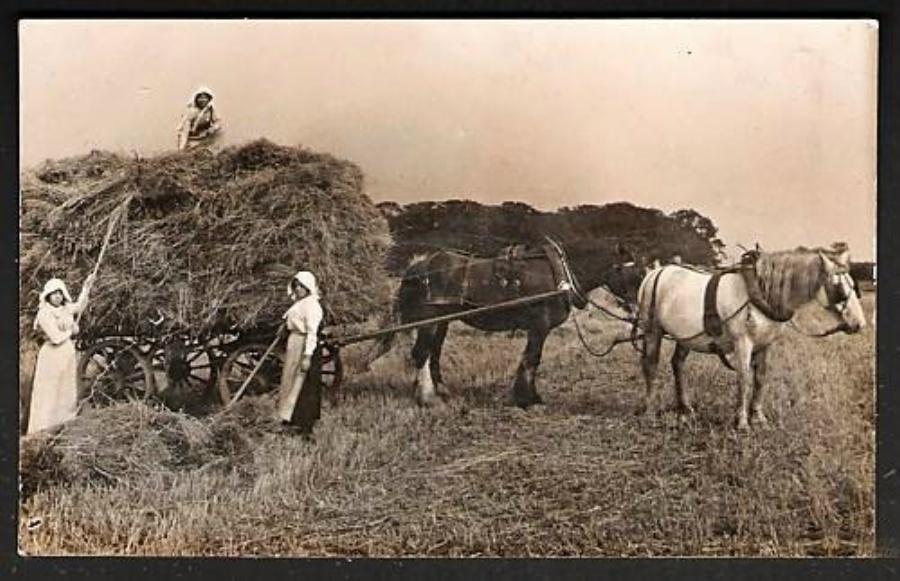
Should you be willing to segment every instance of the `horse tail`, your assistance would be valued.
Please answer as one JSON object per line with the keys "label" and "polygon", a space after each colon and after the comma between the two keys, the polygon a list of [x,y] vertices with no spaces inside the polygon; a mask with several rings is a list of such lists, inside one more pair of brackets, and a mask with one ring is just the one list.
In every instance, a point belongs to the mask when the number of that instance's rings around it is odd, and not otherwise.
{"label": "horse tail", "polygon": [[[392,349],[397,332],[390,332],[384,334],[375,341],[375,347],[373,350],[374,354],[366,365],[367,369],[375,362],[386,354]],[[381,327],[389,327],[398,321],[397,315],[393,311],[381,319]]]}
{"label": "horse tail", "polygon": [[639,286],[637,294],[637,326],[641,326],[645,323],[650,321],[653,316],[652,310],[654,309],[655,297],[647,295],[655,295],[659,273],[663,268],[656,268],[646,274]]}
{"label": "horse tail", "polygon": [[[406,269],[399,285],[395,291],[390,311],[380,319],[379,328],[389,328],[402,322],[402,309],[404,297],[404,285],[415,279],[426,266],[428,255],[417,255],[412,257]],[[373,350],[374,355],[367,364],[365,368],[369,369],[373,363],[388,353],[393,347],[398,332],[390,332],[384,334],[375,341],[375,346]]]}
{"label": "horse tail", "polygon": [[653,330],[656,325],[656,308],[659,280],[666,266],[662,266],[654,269],[647,274],[642,281],[637,293],[638,309],[637,318],[634,327],[636,335],[638,328],[642,328],[646,332]]}
{"label": "horse tail", "polygon": [[[655,333],[657,324],[655,314],[657,289],[660,276],[664,267],[657,267],[646,274],[639,286],[637,293],[637,311],[636,318],[632,327],[630,342],[635,349],[644,356],[647,348],[647,333]],[[643,343],[639,346],[638,340],[643,339]]]}

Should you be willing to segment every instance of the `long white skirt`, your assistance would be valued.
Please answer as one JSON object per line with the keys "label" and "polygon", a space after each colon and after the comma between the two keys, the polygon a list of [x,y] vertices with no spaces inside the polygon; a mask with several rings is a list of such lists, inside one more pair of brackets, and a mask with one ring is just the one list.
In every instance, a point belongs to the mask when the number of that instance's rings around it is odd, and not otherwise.
{"label": "long white skirt", "polygon": [[70,339],[59,345],[54,345],[48,341],[43,344],[38,354],[33,382],[27,434],[56,426],[70,420],[76,416],[77,408],[77,355],[75,347]]}
{"label": "long white skirt", "polygon": [[277,414],[285,422],[291,421],[305,377],[305,373],[301,371],[301,364],[305,349],[306,333],[291,332],[288,337],[279,394]]}

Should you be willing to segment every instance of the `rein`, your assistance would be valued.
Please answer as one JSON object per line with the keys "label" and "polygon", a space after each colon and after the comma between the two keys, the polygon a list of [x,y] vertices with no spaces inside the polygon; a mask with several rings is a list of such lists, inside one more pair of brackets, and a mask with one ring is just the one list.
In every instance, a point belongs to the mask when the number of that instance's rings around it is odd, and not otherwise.
{"label": "rein", "polygon": [[[664,333],[663,337],[667,339],[676,341],[677,342],[690,341],[700,337],[707,332],[704,330],[688,337],[678,337],[669,333],[663,329]],[[734,312],[730,315],[722,320],[723,325],[737,317],[740,314],[751,304],[751,300],[747,300]]]}
{"label": "rein", "polygon": [[[585,297],[587,303],[599,310],[603,314],[632,326],[632,332],[630,337],[624,339],[618,338],[614,340],[608,348],[601,352],[594,350],[588,343],[584,335],[581,325],[575,312],[572,315],[579,340],[586,351],[591,355],[598,358],[607,356],[618,345],[624,343],[630,343],[635,350],[641,352],[636,343],[639,338],[636,333],[638,326],[638,317],[625,317],[613,312],[607,308],[588,297]],[[605,287],[601,287],[609,293],[618,301],[620,305],[628,305],[628,301],[620,297],[615,293]]]}
{"label": "rein", "polygon": [[[651,323],[656,315],[656,298],[659,279],[665,266],[657,272],[652,289],[650,311],[649,315]],[[660,328],[663,332],[663,338],[679,342],[684,342],[694,340],[706,334],[705,329],[693,335],[686,337],[678,337],[665,330],[660,323]],[[741,306],[728,316],[722,319],[722,325],[732,320],[742,313],[746,308],[752,304],[752,301],[749,297]]]}
{"label": "rein", "polygon": [[[593,300],[592,298],[587,297],[587,302],[594,307],[606,315],[610,317],[626,323],[633,324],[637,324],[637,317],[626,317],[613,312],[607,308]],[[628,305],[628,302],[620,297],[615,293],[605,287],[601,287],[614,297],[620,305]]]}
{"label": "rein", "polygon": [[811,333],[804,330],[791,319],[788,323],[794,330],[803,335],[812,338],[823,338],[841,332],[846,331],[848,327],[845,323],[842,322],[836,326],[830,329],[820,333]]}
{"label": "rein", "polygon": [[623,343],[630,343],[634,340],[630,337],[625,339],[615,339],[607,349],[601,352],[595,351],[593,349],[588,343],[584,335],[580,324],[576,315],[573,312],[573,318],[578,337],[585,350],[591,355],[598,358],[606,356],[613,351],[614,348]]}
{"label": "rein", "polygon": [[[569,265],[567,258],[560,245],[550,237],[546,235],[546,239],[558,254],[568,281],[563,282],[568,288],[570,294],[566,295],[569,303],[572,307],[572,294],[584,305],[592,305],[606,315],[630,324],[636,329],[637,319],[623,317],[611,311],[584,294],[581,290]],[[622,343],[630,343],[635,347],[635,340],[634,336],[624,339],[615,339],[608,348],[603,351],[596,351],[590,346],[585,337],[581,325],[578,320],[577,313],[573,312],[572,315],[578,338],[586,351],[591,355],[599,358],[604,357],[611,353],[615,347]],[[608,289],[604,287],[620,304],[628,304],[626,301]]]}

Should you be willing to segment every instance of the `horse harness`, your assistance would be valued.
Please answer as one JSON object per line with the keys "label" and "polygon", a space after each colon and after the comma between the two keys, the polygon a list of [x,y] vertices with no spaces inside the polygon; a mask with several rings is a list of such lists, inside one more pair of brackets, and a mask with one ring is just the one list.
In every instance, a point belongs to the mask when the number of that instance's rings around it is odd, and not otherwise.
{"label": "horse harness", "polygon": [[[679,267],[710,275],[710,279],[705,286],[703,304],[703,331],[687,338],[671,337],[678,341],[690,341],[705,334],[716,340],[724,334],[724,324],[736,317],[750,304],[758,309],[768,318],[778,322],[787,322],[793,314],[786,317],[775,312],[765,299],[756,272],[756,262],[759,257],[758,253],[751,251],[743,255],[739,265],[731,268],[717,270],[710,272],[681,265]],[[749,299],[733,313],[723,319],[718,311],[717,300],[719,284],[723,276],[729,274],[740,274],[744,280]],[[711,341],[708,348],[717,355],[725,366],[734,371],[734,369],[722,348],[716,341]],[[650,315],[654,316],[656,311],[657,289],[662,268],[654,279],[651,294]]]}
{"label": "horse harness", "polygon": [[553,246],[547,243],[538,247],[520,244],[510,246],[502,250],[498,256],[490,258],[465,256],[465,264],[452,270],[462,270],[461,282],[453,288],[440,293],[435,293],[427,275],[420,278],[426,290],[426,304],[434,306],[452,305],[473,306],[481,306],[482,302],[475,297],[473,292],[476,285],[474,270],[489,270],[491,286],[499,290],[506,300],[522,296],[524,272],[533,261],[545,261],[549,266],[553,278],[552,287],[528,290],[533,293],[548,291],[560,288],[563,283],[569,283],[569,274],[563,255]]}
{"label": "horse harness", "polygon": [[[711,275],[704,292],[703,331],[691,337],[674,339],[682,341],[692,340],[705,334],[716,339],[724,333],[724,324],[738,315],[747,305],[751,305],[757,309],[766,317],[776,322],[789,323],[793,317],[793,312],[780,313],[773,309],[764,296],[756,270],[756,264],[760,256],[758,251],[751,250],[742,255],[740,263],[734,267],[710,272],[682,265],[680,267]],[[740,308],[723,320],[717,309],[717,295],[719,283],[723,275],[735,273],[741,274],[748,292],[748,299]],[[834,279],[825,284],[825,289],[828,300],[828,308],[842,315],[848,307],[850,294],[856,291],[852,281],[845,284],[841,277],[848,276],[844,271],[833,274]],[[658,280],[661,274],[661,269],[655,278],[652,290],[650,312],[652,317],[655,313]],[[842,325],[821,333],[808,333],[796,327],[799,332],[812,337],[825,337],[843,329]],[[709,346],[722,360],[727,366],[731,368],[719,346],[714,342]],[[850,290],[844,287],[849,286]]]}
{"label": "horse harness", "polygon": [[[714,338],[720,337],[724,331],[724,321],[718,311],[717,302],[718,286],[722,277],[727,274],[740,274],[744,280],[748,295],[748,301],[737,311],[739,312],[748,304],[752,305],[763,313],[767,318],[779,322],[786,322],[791,318],[792,314],[786,317],[775,312],[764,298],[755,269],[755,263],[749,262],[736,267],[713,272],[705,288],[704,295],[704,311],[703,316],[704,332]],[[734,317],[736,313],[727,318],[729,320]]]}

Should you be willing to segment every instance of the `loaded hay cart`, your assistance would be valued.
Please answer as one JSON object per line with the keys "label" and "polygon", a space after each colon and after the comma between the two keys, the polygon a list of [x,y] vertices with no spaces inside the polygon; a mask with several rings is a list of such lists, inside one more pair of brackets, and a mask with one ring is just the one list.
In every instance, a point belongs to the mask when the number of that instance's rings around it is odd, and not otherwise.
{"label": "loaded hay cart", "polygon": [[[387,309],[391,294],[390,283],[381,261],[391,242],[388,224],[365,192],[363,173],[354,163],[323,153],[259,140],[213,153],[202,149],[143,158],[100,152],[46,163],[22,174],[21,200],[19,322],[23,339],[39,342],[31,327],[38,304],[40,283],[55,276],[73,284],[85,280],[103,259],[76,342],[81,355],[77,371],[82,394],[96,403],[128,397],[141,398],[184,390],[224,402],[245,370],[278,333],[282,315],[290,304],[284,287],[298,269],[312,270],[327,291],[322,300],[331,308],[331,324],[358,324]],[[280,361],[277,354],[249,387],[251,393],[269,391],[277,382]],[[339,380],[341,364],[323,353],[323,374]]]}

